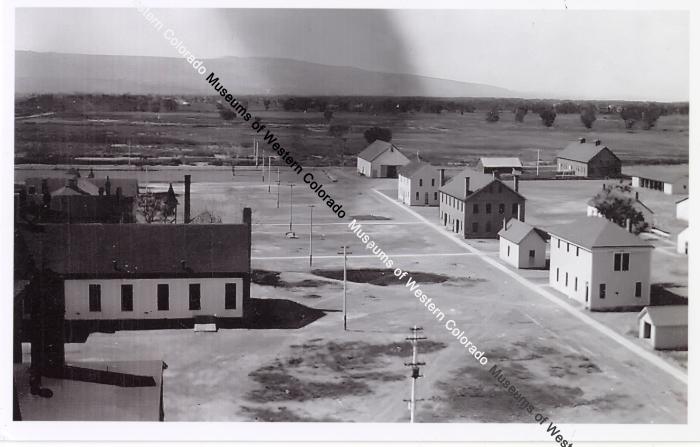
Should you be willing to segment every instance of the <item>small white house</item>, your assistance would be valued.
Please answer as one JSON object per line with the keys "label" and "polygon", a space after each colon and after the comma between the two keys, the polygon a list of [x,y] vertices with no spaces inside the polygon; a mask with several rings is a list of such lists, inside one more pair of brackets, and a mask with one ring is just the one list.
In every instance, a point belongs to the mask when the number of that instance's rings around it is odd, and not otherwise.
{"label": "small white house", "polygon": [[637,318],[639,331],[639,338],[649,340],[654,349],[661,350],[682,350],[687,349],[688,343],[688,310],[687,305],[669,305],[667,306],[649,306],[644,308],[639,314]]}
{"label": "small white house", "polygon": [[607,309],[616,309],[647,306],[650,302],[650,277],[652,244],[625,230],[612,222],[597,217],[585,217],[571,223],[550,228],[550,266],[549,285],[556,290],[582,303],[590,310]]}
{"label": "small white house", "polygon": [[357,164],[358,173],[367,177],[380,178],[397,178],[399,167],[409,164],[410,160],[392,143],[379,140],[376,140],[368,146],[358,155]]}
{"label": "small white house", "polygon": [[688,196],[682,198],[676,202],[676,218],[680,220],[689,221],[689,203]]}
{"label": "small white house", "polygon": [[546,265],[546,253],[547,233],[517,219],[513,218],[507,222],[505,227],[498,233],[499,237],[499,253],[500,259],[517,268],[544,268]]}
{"label": "small white house", "polygon": [[689,228],[687,227],[680,232],[677,237],[677,253],[682,254],[688,255],[688,250]]}
{"label": "small white house", "polygon": [[444,169],[439,169],[427,163],[419,161],[414,161],[400,168],[398,172],[398,199],[403,203],[410,206],[439,206],[439,189],[442,184],[444,176]]}

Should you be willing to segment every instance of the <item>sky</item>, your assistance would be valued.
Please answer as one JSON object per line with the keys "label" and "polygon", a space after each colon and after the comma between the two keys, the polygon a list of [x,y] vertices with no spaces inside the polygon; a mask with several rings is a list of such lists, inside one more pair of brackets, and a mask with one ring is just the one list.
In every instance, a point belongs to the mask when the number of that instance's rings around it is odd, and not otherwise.
{"label": "sky", "polygon": [[[240,56],[279,57],[332,65],[349,66],[378,71],[415,74],[432,77],[493,85],[509,89],[524,95],[579,99],[610,99],[687,101],[689,96],[689,15],[681,11],[609,11],[541,10],[518,11],[496,10],[337,10],[289,9],[154,9],[153,13],[199,57]],[[75,8],[70,11],[47,8],[18,8],[16,12],[15,49],[48,52],[177,57],[176,51],[144,19],[135,8]]]}

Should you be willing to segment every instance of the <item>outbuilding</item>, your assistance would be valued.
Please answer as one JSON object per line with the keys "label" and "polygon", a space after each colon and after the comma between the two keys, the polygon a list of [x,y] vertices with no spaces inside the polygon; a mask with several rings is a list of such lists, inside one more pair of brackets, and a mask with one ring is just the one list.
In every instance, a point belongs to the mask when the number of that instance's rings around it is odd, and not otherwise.
{"label": "outbuilding", "polygon": [[686,167],[680,165],[676,166],[637,166],[624,173],[631,177],[632,187],[637,188],[645,188],[660,191],[668,195],[689,193],[689,177]]}
{"label": "outbuilding", "polygon": [[542,268],[546,267],[546,247],[548,236],[546,232],[521,221],[512,218],[506,224],[504,228],[499,231],[499,256],[501,260],[517,268]]}
{"label": "outbuilding", "polygon": [[482,157],[478,163],[477,168],[486,174],[512,174],[514,170],[521,171],[523,167],[521,160],[517,157]]}
{"label": "outbuilding", "polygon": [[637,318],[639,331],[639,338],[648,340],[655,350],[687,350],[688,344],[688,309],[687,305],[668,305],[666,306],[649,306],[644,308],[639,314]]}
{"label": "outbuilding", "polygon": [[357,164],[357,169],[358,173],[367,177],[378,178],[397,178],[398,174],[398,168],[407,165],[410,161],[394,144],[380,140],[376,140],[368,146],[358,155]]}
{"label": "outbuilding", "polygon": [[602,144],[600,140],[596,140],[591,143],[586,142],[586,138],[582,138],[577,142],[571,143],[562,151],[558,154],[557,161],[557,170],[563,174],[577,177],[598,178],[615,178],[621,176],[621,161],[608,147]]}

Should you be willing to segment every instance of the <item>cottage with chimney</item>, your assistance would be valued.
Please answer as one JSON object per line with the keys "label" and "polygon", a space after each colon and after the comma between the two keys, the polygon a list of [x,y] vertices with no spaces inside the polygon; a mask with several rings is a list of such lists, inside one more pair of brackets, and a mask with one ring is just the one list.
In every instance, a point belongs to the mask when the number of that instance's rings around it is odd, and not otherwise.
{"label": "cottage with chimney", "polygon": [[37,302],[54,303],[69,327],[77,331],[182,327],[192,327],[195,319],[207,319],[214,322],[242,318],[245,304],[250,295],[251,229],[251,209],[244,208],[242,224],[211,224],[207,225],[179,224],[166,225],[150,224],[64,224],[26,225],[19,229],[22,242],[26,248],[27,258],[19,261],[27,266],[28,280],[43,287],[33,288],[38,296],[28,293],[25,300],[28,307]]}
{"label": "cottage with chimney", "polygon": [[546,247],[549,236],[546,232],[516,219],[512,217],[499,232],[499,255],[500,259],[518,269],[525,268],[545,268],[546,264]]}
{"label": "cottage with chimney", "polygon": [[639,308],[650,304],[650,277],[652,244],[642,239],[608,220],[594,217],[585,217],[571,223],[553,227],[548,230],[550,237],[550,264],[549,285],[560,292],[582,303],[589,310]]}
{"label": "cottage with chimney", "polygon": [[358,154],[357,165],[357,169],[358,173],[367,177],[378,178],[397,178],[398,174],[398,168],[407,165],[410,161],[394,144],[380,140],[376,140]]}
{"label": "cottage with chimney", "polygon": [[519,177],[514,175],[512,188],[495,176],[481,173],[467,167],[440,188],[440,221],[443,225],[466,238],[497,238],[504,221],[513,218],[523,221],[525,217],[525,198],[519,194]]}
{"label": "cottage with chimney", "polygon": [[403,203],[410,206],[438,206],[439,202],[439,189],[442,185],[444,177],[444,169],[440,169],[427,163],[417,160],[412,162],[407,165],[400,168],[398,172],[398,199]]}
{"label": "cottage with chimney", "polygon": [[593,178],[615,178],[620,176],[622,167],[620,159],[606,146],[602,144],[600,140],[596,140],[592,143],[587,143],[585,138],[580,138],[578,142],[571,143],[562,151],[558,154],[557,161],[557,171],[571,176]]}

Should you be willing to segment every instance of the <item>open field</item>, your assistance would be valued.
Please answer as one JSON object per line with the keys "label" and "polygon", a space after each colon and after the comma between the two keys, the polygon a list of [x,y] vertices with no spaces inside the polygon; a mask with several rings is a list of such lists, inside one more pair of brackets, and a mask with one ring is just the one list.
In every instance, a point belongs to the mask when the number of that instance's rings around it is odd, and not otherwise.
{"label": "open field", "polygon": [[[92,334],[86,343],[66,345],[67,360],[163,359],[169,366],[164,375],[166,420],[301,421],[345,421],[388,422],[407,421],[408,413],[403,399],[409,396],[408,346],[403,342],[411,325],[423,326],[428,340],[420,348],[420,360],[427,363],[419,383],[418,422],[530,422],[532,417],[517,407],[508,393],[487,372],[496,363],[516,384],[535,409],[559,423],[684,423],[686,419],[686,385],[635,351],[626,348],[541,295],[547,288],[545,271],[514,272],[528,282],[528,287],[485,259],[496,259],[497,243],[492,240],[468,241],[475,250],[467,250],[457,237],[428,223],[437,221],[437,208],[416,208],[416,215],[394,201],[395,180],[358,178],[350,169],[331,169],[338,182],[325,181],[326,189],[340,200],[349,215],[380,216],[385,220],[364,220],[362,225],[403,270],[423,274],[422,289],[447,316],[440,322],[401,284],[386,283],[373,270],[383,266],[347,229],[347,224],[328,211],[307,187],[285,169],[281,173],[282,186],[294,180],[293,228],[299,239],[285,239],[289,223],[289,187],[283,188],[278,210],[274,185],[270,193],[258,175],[248,172],[225,181],[192,184],[192,215],[205,208],[214,209],[227,222],[239,221],[242,206],[253,207],[253,268],[268,272],[256,275],[251,297],[281,305],[291,302],[302,306],[292,319],[306,313],[322,316],[303,323],[299,329],[287,329],[293,320],[269,329],[230,329],[212,333],[170,330]],[[551,182],[521,182],[521,190],[528,199],[526,218],[535,224],[551,224],[585,214],[585,200],[602,186],[596,181]],[[679,271],[671,278],[666,270],[655,268],[655,282],[687,282],[686,258],[655,250],[653,264],[671,264]],[[337,249],[345,243],[352,247],[348,268],[354,271],[348,286],[349,331],[342,330],[342,282],[336,279],[343,263]],[[488,368],[482,367],[444,327],[448,318],[454,321],[489,359]],[[630,313],[607,322],[606,315],[591,315],[618,329],[619,337],[633,341],[626,327]],[[314,263],[308,267],[309,206],[314,205]],[[169,178],[159,177],[153,187],[166,188]],[[184,172],[171,170],[172,180],[181,179]],[[674,198],[649,198],[661,204]],[[317,178],[325,178],[321,170],[314,171]]]}
{"label": "open field", "polygon": [[[559,114],[553,127],[545,128],[536,114],[529,113],[521,124],[515,122],[511,112],[503,112],[498,123],[486,123],[483,112],[461,114],[445,112],[441,114],[415,113],[382,114],[337,112],[329,124],[320,112],[292,112],[255,110],[255,114],[275,133],[281,143],[304,165],[352,165],[355,161],[353,157],[367,145],[362,132],[373,125],[392,129],[393,142],[413,156],[419,151],[422,157],[437,163],[473,164],[482,156],[519,156],[527,162],[534,162],[540,149],[542,161],[552,161],[559,150],[579,137],[602,140],[626,163],[688,162],[688,115],[663,115],[652,130],[626,129],[622,120],[616,115],[600,115],[591,130],[584,128],[577,114]],[[216,112],[191,111],[165,113],[137,112],[88,113],[80,116],[59,113],[16,121],[15,153],[20,161],[69,162],[70,158],[83,155],[100,156],[114,156],[185,157],[210,157],[216,154],[233,157],[240,164],[250,155],[254,131],[242,120],[223,121]],[[330,124],[344,124],[351,128],[344,141],[328,134]]]}

